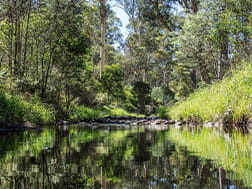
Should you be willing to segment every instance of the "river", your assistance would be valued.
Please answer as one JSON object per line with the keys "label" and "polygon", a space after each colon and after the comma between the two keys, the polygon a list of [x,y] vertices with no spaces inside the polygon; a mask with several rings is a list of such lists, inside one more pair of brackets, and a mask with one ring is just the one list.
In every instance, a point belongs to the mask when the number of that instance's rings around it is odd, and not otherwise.
{"label": "river", "polygon": [[107,128],[105,129],[94,130],[76,126],[71,126],[63,129],[47,128],[40,130],[17,133],[2,133],[0,139],[0,188],[32,188],[36,189],[43,188],[72,188],[135,189],[182,189],[187,188],[194,189],[236,189],[241,188],[245,189],[252,188],[252,136],[235,133],[225,133],[219,130],[201,129],[185,129],[181,130],[173,128],[164,131],[148,130],[141,127],[135,127],[131,129],[124,129],[112,130]]}

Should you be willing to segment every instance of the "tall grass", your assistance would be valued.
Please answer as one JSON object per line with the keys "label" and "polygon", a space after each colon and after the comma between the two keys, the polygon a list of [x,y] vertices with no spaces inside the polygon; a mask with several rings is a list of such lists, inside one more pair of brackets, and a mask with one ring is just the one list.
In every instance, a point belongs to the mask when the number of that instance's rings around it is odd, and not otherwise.
{"label": "tall grass", "polygon": [[34,97],[29,99],[29,101],[24,97],[20,95],[12,95],[2,90],[0,90],[0,121],[15,123],[23,123],[30,122],[36,124],[46,124],[51,122],[55,120],[55,112],[51,109],[40,102],[39,98]]}
{"label": "tall grass", "polygon": [[192,94],[184,101],[178,103],[172,107],[169,113],[172,119],[179,119],[199,121],[214,121],[222,119],[227,119],[234,122],[239,121],[245,118],[251,118],[252,116],[252,65],[247,64],[243,68],[236,71],[231,76],[226,78],[221,81],[210,86],[199,90]]}
{"label": "tall grass", "polygon": [[104,116],[105,115],[104,111],[103,111],[100,109],[95,109],[83,106],[72,105],[70,109],[70,117],[69,115],[70,120],[75,120],[90,119],[99,118]]}
{"label": "tall grass", "polygon": [[167,138],[182,146],[186,146],[188,150],[194,152],[198,156],[208,159],[214,160],[214,163],[222,167],[227,170],[233,170],[233,174],[229,173],[229,178],[236,180],[244,180],[246,185],[252,187],[252,158],[251,160],[252,150],[251,145],[252,135],[243,135],[237,132],[230,134],[224,133],[217,130],[212,130],[205,128],[197,130],[192,132],[186,128],[182,130],[172,129],[167,133]]}

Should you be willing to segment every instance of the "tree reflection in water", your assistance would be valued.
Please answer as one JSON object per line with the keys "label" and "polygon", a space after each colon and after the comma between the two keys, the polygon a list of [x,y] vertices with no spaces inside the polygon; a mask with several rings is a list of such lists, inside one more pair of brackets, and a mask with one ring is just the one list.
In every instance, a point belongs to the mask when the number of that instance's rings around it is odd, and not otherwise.
{"label": "tree reflection in water", "polygon": [[29,131],[22,133],[1,136],[0,141],[0,182],[1,188],[90,188],[132,188],[136,189],[151,188],[157,188],[161,189],[168,188],[226,188],[231,185],[244,188],[242,181],[229,180],[227,177],[228,172],[217,166],[211,160],[203,160],[188,151],[185,147],[181,147],[170,141],[166,134],[170,131],[150,131],[139,128],[128,130],[91,130],[74,128],[70,128],[66,130],[54,129],[45,129],[41,131]]}

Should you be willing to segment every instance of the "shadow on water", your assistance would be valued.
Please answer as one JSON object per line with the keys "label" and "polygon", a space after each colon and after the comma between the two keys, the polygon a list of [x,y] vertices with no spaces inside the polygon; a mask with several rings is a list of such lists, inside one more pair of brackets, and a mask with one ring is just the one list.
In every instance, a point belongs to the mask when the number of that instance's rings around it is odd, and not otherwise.
{"label": "shadow on water", "polygon": [[[250,188],[245,186],[245,184],[249,185],[248,181],[235,176],[234,172],[225,170],[224,166],[208,157],[187,145],[190,140],[197,140],[188,134],[186,140],[179,138],[187,135],[182,131],[177,130],[159,131],[151,131],[140,128],[125,130],[94,130],[71,128],[64,130],[47,128],[41,131],[29,131],[21,133],[2,135],[0,139],[0,188],[91,188],[114,188],[133,189],[156,188],[161,189],[168,188],[225,188],[229,189],[242,188]],[[194,133],[186,131],[188,133]]]}

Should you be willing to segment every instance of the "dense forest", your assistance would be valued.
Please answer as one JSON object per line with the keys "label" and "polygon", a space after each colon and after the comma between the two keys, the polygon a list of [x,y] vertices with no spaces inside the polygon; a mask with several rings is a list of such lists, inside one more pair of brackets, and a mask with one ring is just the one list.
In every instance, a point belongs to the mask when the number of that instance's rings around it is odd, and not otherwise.
{"label": "dense forest", "polygon": [[[107,114],[125,114],[129,112],[138,114],[167,116],[166,112],[176,103],[184,100],[192,93],[231,76],[234,71],[250,63],[252,56],[252,0],[247,0],[0,0],[0,83],[1,87],[0,98],[0,120],[10,122],[22,122],[45,123],[61,119],[79,119]],[[120,30],[122,23],[113,10],[115,6],[123,10],[129,16],[128,36],[123,36]],[[244,83],[251,83],[252,79],[248,78]],[[234,80],[233,89],[237,87]],[[184,116],[178,114],[177,119]],[[222,109],[223,113],[228,110]],[[232,101],[231,97],[227,100]]]}

